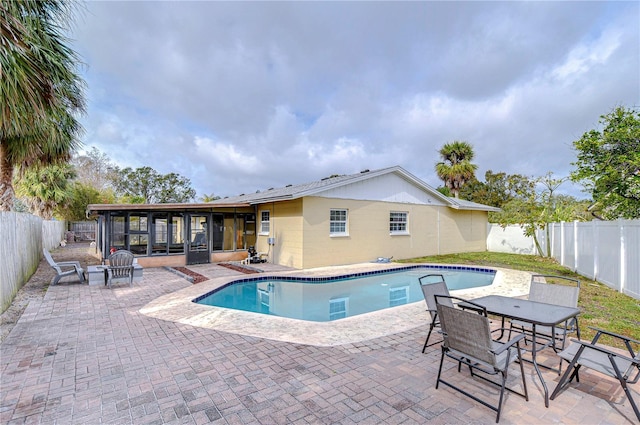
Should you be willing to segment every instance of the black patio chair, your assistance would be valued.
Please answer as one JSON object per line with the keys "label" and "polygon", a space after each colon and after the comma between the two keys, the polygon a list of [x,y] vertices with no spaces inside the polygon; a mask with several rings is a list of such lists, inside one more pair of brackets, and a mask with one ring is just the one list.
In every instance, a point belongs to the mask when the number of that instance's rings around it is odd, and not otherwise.
{"label": "black patio chair", "polygon": [[[580,281],[576,279],[561,276],[543,275],[532,275],[529,292],[528,300],[569,307],[577,308],[580,289]],[[554,327],[536,326],[536,332],[537,336],[543,336],[549,338],[554,338],[562,350],[566,348],[567,335],[575,332],[578,339],[580,339],[580,331],[577,318],[574,317],[559,325]],[[523,332],[530,338],[532,334],[532,324],[526,322],[515,320],[511,321],[510,331],[515,328]],[[558,374],[561,375],[562,363],[562,358],[558,368]],[[525,343],[529,342],[526,338]]]}
{"label": "black patio chair", "polygon": [[[575,379],[579,382],[579,371],[582,367],[593,370],[618,380],[630,403],[639,422],[640,422],[640,411],[633,398],[628,385],[637,383],[640,379],[640,352],[633,350],[633,345],[640,346],[640,341],[601,329],[591,328],[595,330],[596,334],[591,342],[581,341],[572,339],[572,344],[558,355],[570,364],[550,397],[551,401],[567,386]],[[602,335],[612,337],[624,344],[629,354],[628,356],[615,351],[611,347],[597,343]]]}
{"label": "black patio chair", "polygon": [[[441,341],[437,341],[429,345],[429,340],[434,328],[441,326],[438,320],[437,305],[436,307],[435,295],[440,295],[449,296],[450,294],[443,275],[441,274],[435,273],[425,275],[419,278],[419,280],[423,294],[431,320],[428,333],[422,351],[423,354],[428,346],[436,344]],[[450,298],[444,298],[440,301],[444,303],[450,302]]]}
{"label": "black patio chair", "polygon": [[[491,409],[496,411],[496,423],[499,422],[505,390],[523,397],[528,401],[528,395],[520,348],[520,341],[524,339],[525,335],[521,333],[506,343],[492,340],[492,333],[486,309],[480,305],[455,297],[435,296],[437,309],[443,335],[442,352],[436,385],[436,389],[442,383]],[[454,385],[441,378],[443,362],[446,355],[458,363],[458,373],[463,363],[468,367],[472,377],[477,377],[487,382],[500,387],[500,393],[497,405],[493,405],[477,396]],[[507,372],[510,365],[518,360],[522,381],[523,392],[519,392],[506,386]],[[455,300],[464,303],[465,307],[471,306],[474,311],[469,311],[450,305]],[[484,375],[501,375],[501,382],[496,382]],[[481,372],[479,375],[474,370]]]}

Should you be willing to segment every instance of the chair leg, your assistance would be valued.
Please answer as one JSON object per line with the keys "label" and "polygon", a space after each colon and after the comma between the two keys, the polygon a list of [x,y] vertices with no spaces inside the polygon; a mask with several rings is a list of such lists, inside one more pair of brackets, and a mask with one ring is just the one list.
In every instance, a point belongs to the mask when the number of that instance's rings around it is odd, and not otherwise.
{"label": "chair leg", "polygon": [[423,353],[425,353],[425,351],[428,346],[429,339],[432,332],[435,327],[435,319],[431,322],[428,334],[423,347],[422,352]]}
{"label": "chair leg", "polygon": [[440,381],[443,363],[445,355],[445,349],[446,348],[442,347],[441,352],[441,356],[438,373],[436,383],[436,387],[434,388],[438,389],[438,388]]}
{"label": "chair leg", "polygon": [[507,375],[506,372],[501,372],[502,377],[501,382],[501,386],[499,399],[497,407],[496,423],[498,423],[500,418],[501,409],[503,401]]}
{"label": "chair leg", "polygon": [[[553,400],[565,386],[573,380],[573,378],[577,376],[578,370],[580,367],[580,365],[575,363],[584,350],[584,346],[581,346],[576,354],[569,364],[564,374],[560,379],[553,392],[550,397],[551,400]],[[570,374],[572,378],[568,379]]]}
{"label": "chair leg", "polygon": [[640,411],[633,398],[625,380],[622,374],[614,360],[613,356],[609,354],[608,357],[616,374],[616,376],[620,383],[633,409],[635,414],[640,422]]}

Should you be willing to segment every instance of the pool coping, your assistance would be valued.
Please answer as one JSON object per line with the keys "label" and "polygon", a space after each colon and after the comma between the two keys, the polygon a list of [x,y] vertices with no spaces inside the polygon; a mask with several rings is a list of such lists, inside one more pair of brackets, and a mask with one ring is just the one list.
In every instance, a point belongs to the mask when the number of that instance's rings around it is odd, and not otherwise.
{"label": "pool coping", "polygon": [[[157,298],[140,309],[140,313],[158,319],[247,336],[300,344],[318,346],[333,346],[357,343],[409,330],[419,326],[428,326],[429,316],[425,310],[425,302],[421,301],[329,322],[314,322],[204,305],[191,302],[196,298],[238,279],[238,276],[227,276],[212,279]],[[482,287],[450,291],[452,295],[469,298],[493,294],[517,297],[528,294],[531,273],[507,269],[483,266],[482,268],[496,270],[496,276],[492,285]],[[277,272],[270,272],[269,276],[282,276],[325,277],[356,273],[364,273],[375,270],[390,270],[400,268],[407,268],[408,264],[388,263],[364,263],[346,266],[337,266],[312,269]],[[434,263],[411,263],[412,266],[426,265],[434,267]],[[440,266],[469,267],[464,265],[444,264]]]}

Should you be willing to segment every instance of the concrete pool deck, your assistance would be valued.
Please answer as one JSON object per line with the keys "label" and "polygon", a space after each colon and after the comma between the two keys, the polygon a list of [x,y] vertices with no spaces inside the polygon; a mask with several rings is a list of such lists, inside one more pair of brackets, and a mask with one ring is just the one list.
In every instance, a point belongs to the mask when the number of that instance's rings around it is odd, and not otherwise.
{"label": "concrete pool deck", "polygon": [[[405,331],[418,327],[428,326],[429,316],[425,313],[425,305],[423,301],[364,314],[331,322],[316,322],[292,319],[237,310],[203,305],[192,302],[195,298],[218,288],[238,278],[238,276],[226,276],[212,279],[160,297],[143,307],[140,312],[145,315],[159,319],[226,332],[286,342],[319,346],[331,346],[356,343]],[[527,295],[531,273],[506,269],[490,268],[496,271],[496,276],[492,285],[479,288],[451,291],[452,295],[459,296],[467,299],[490,294],[503,295],[515,297]],[[270,264],[261,264],[256,266],[264,268],[269,276],[294,276],[317,277],[334,276],[378,270],[391,270],[420,264],[376,263],[363,263],[345,266],[337,266],[303,270],[284,269]],[[208,265],[189,266],[193,270],[208,277],[216,275]]]}
{"label": "concrete pool deck", "polygon": [[[256,425],[363,424],[494,424],[495,412],[447,388],[434,389],[440,355],[439,343],[420,353],[428,330],[423,326],[359,342],[328,346],[303,344],[233,333],[158,318],[140,313],[162,297],[196,287],[198,294],[206,291],[202,283],[195,285],[162,268],[147,268],[141,282],[108,289],[100,285],[84,285],[67,280],[48,288],[42,299],[33,299],[0,347],[0,423],[9,425],[26,424],[133,424],[137,425],[176,424]],[[579,384],[573,384],[545,408],[538,377],[530,364],[524,367],[530,397],[529,401],[507,393],[500,424],[634,424],[638,422],[618,382],[598,374],[582,371]],[[497,399],[496,389],[458,372],[454,362],[446,362],[444,372],[464,389],[484,395],[491,401]],[[188,267],[214,279],[246,276],[214,264]],[[557,365],[557,356],[550,350],[542,351],[539,361]],[[559,376],[551,371],[542,371],[549,388],[554,389]],[[521,380],[518,368],[512,370],[507,382],[514,384]],[[424,320],[424,309],[410,321]],[[630,388],[638,401],[638,388]]]}

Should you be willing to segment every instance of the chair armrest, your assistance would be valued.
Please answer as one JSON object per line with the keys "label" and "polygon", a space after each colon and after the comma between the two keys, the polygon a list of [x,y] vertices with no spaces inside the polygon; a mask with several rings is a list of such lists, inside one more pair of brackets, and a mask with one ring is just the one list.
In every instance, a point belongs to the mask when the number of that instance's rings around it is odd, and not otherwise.
{"label": "chair armrest", "polygon": [[592,343],[595,343],[601,334],[603,334],[620,339],[627,342],[632,342],[640,345],[640,341],[621,335],[602,329],[594,327],[588,327],[591,329],[597,331],[596,335],[592,341]]}
{"label": "chair armrest", "polygon": [[510,348],[521,340],[525,338],[525,335],[522,333],[518,333],[518,335],[507,342],[502,344],[498,349],[491,351],[496,355],[498,355]]}
{"label": "chair armrest", "polygon": [[630,357],[624,354],[610,350],[608,347],[587,342],[578,340],[572,339],[572,341],[581,345],[586,349],[591,349],[602,353],[608,355],[612,355],[612,356],[621,358],[629,361],[631,364],[640,366],[640,359]]}
{"label": "chair armrest", "polygon": [[63,261],[55,263],[59,266],[66,266],[81,267],[80,262],[78,261]]}

